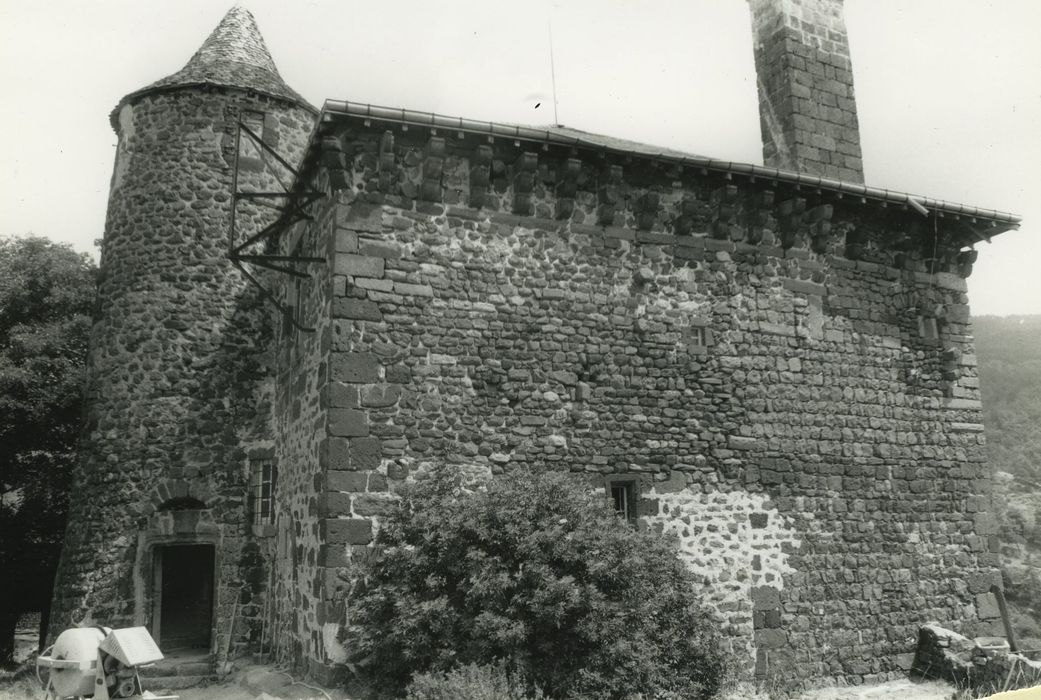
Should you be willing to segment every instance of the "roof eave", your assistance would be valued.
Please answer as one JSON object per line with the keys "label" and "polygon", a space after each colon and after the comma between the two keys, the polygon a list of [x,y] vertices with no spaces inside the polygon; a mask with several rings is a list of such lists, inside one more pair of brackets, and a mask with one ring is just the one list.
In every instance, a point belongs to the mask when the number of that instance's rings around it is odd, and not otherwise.
{"label": "roof eave", "polygon": [[1018,229],[1022,220],[1020,216],[996,210],[969,206],[944,200],[763,166],[696,156],[628,150],[604,144],[575,135],[567,135],[541,128],[451,117],[434,113],[334,100],[326,100],[321,111],[320,121],[337,116],[350,116],[424,127],[448,129],[468,133],[530,141],[546,144],[587,148],[634,157],[647,158],[675,163],[682,166],[765,179],[834,192],[842,196],[852,196],[910,207],[920,211],[920,206],[943,215],[961,216],[988,221],[992,225],[985,239],[1008,230]]}
{"label": "roof eave", "polygon": [[223,81],[200,80],[164,85],[152,85],[130,93],[123,97],[109,115],[110,123],[114,131],[119,134],[119,114],[124,106],[147,96],[160,93],[200,87],[236,90],[244,93],[261,95],[303,108],[317,118],[320,113],[319,109],[310,104],[307,100],[291,91],[295,97],[267,90],[243,86]]}

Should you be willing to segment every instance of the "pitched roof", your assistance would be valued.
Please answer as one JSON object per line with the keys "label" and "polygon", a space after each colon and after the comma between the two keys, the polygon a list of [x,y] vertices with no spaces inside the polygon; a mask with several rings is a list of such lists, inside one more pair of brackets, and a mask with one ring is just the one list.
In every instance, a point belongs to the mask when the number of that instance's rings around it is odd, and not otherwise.
{"label": "pitched roof", "polygon": [[181,70],[150,85],[126,95],[113,111],[110,118],[114,128],[118,128],[118,113],[123,106],[147,94],[192,86],[209,85],[248,90],[288,101],[317,113],[316,109],[284,82],[277,69],[252,14],[242,6],[232,7],[198,50]]}

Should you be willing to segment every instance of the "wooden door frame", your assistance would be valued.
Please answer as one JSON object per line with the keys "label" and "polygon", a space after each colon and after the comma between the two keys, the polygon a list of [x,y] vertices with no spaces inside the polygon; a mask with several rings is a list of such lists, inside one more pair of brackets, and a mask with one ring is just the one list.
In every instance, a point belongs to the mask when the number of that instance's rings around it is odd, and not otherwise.
{"label": "wooden door frame", "polygon": [[157,643],[161,641],[162,617],[162,550],[167,547],[178,546],[209,546],[213,553],[213,570],[211,579],[212,597],[209,614],[210,624],[210,653],[214,653],[219,635],[217,627],[218,619],[219,588],[221,564],[220,536],[207,534],[193,537],[177,536],[158,536],[147,540],[144,561],[151,568],[150,575],[144,577],[144,581],[151,581],[148,597],[151,610],[149,616],[151,633]]}

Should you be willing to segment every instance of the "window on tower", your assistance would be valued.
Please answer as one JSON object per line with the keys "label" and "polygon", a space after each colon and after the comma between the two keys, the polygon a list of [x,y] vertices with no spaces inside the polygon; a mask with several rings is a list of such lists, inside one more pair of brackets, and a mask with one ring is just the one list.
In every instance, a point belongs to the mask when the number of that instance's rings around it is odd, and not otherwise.
{"label": "window on tower", "polygon": [[251,471],[250,484],[250,508],[253,525],[266,525],[274,522],[274,500],[275,468],[273,458],[252,458],[250,462]]}

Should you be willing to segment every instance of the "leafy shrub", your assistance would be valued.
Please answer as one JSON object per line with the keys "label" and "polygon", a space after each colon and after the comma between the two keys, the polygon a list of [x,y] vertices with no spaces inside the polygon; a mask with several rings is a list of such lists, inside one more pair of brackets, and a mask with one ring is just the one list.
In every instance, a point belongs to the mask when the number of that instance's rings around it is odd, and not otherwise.
{"label": "leafy shrub", "polygon": [[493,665],[482,665],[470,664],[457,667],[446,673],[428,673],[415,676],[407,691],[407,700],[546,700],[544,695],[539,691],[529,691],[525,683],[514,674],[510,674],[503,663]]}
{"label": "leafy shrub", "polygon": [[697,598],[695,579],[678,559],[672,542],[652,533],[636,531],[615,515],[604,497],[563,474],[519,472],[492,480],[485,489],[466,492],[445,469],[405,492],[395,513],[383,522],[376,542],[383,553],[370,561],[351,609],[353,643],[374,683],[400,692],[414,673],[445,672],[460,664],[486,664],[500,659],[556,698],[699,698],[714,695],[725,676],[725,662],[716,631]]}

